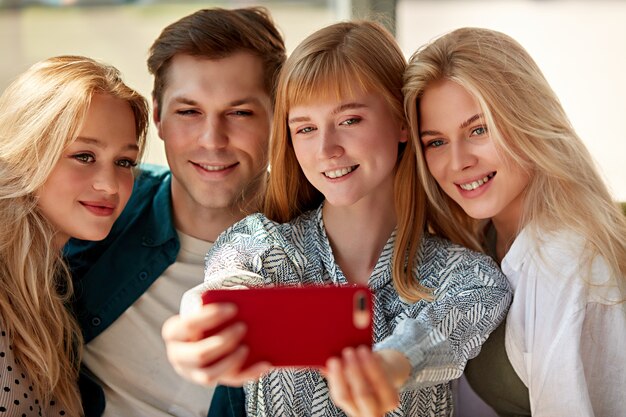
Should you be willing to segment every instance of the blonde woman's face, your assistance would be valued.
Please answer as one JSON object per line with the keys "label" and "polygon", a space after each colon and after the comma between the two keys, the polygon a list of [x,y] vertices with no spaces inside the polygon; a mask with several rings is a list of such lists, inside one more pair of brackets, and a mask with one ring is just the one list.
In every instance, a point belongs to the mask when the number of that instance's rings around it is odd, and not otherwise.
{"label": "blonde woman's face", "polygon": [[43,214],[57,230],[57,239],[54,243],[58,246],[62,245],[71,237],[88,240],[102,240],[107,236],[114,222],[121,213],[131,194],[133,186],[133,174],[131,168],[135,165],[138,154],[137,138],[133,111],[127,102],[107,95],[96,94],[92,99],[84,124],[77,139],[66,149],[38,194],[38,206]]}
{"label": "blonde woman's face", "polygon": [[458,203],[469,216],[478,219],[492,219],[517,224],[521,215],[523,191],[528,184],[529,176],[522,168],[511,160],[503,158],[491,137],[478,102],[465,88],[450,80],[443,80],[430,85],[425,91],[419,103],[420,129],[419,135],[429,171],[445,193]]}

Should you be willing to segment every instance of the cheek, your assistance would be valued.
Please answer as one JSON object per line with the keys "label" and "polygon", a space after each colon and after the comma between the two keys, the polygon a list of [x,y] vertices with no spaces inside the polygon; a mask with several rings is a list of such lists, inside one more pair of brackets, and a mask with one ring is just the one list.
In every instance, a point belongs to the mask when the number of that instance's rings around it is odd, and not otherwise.
{"label": "cheek", "polygon": [[518,195],[525,191],[530,181],[530,175],[526,172],[520,168],[513,170],[510,175],[514,180],[515,185],[514,190]]}
{"label": "cheek", "polygon": [[292,142],[293,149],[296,160],[298,164],[302,166],[306,159],[306,148],[301,142],[297,141],[298,142]]}
{"label": "cheek", "polygon": [[69,164],[65,164],[62,160],[53,170],[46,181],[41,191],[41,198],[49,199],[57,196],[58,201],[63,198],[67,199],[78,192],[84,187],[84,183],[90,180],[78,169],[76,169]]}
{"label": "cheek", "polygon": [[118,180],[118,192],[120,197],[120,201],[124,206],[130,197],[133,189],[134,182],[134,178],[132,174],[124,175],[124,176]]}
{"label": "cheek", "polygon": [[240,136],[241,140],[237,143],[236,140],[237,136],[232,136],[231,140],[233,147],[241,150],[250,156],[256,164],[264,165],[267,160],[269,153],[269,139],[267,135],[260,135],[259,132],[255,132],[246,136]]}
{"label": "cheek", "polygon": [[175,123],[171,121],[161,123],[161,128],[160,135],[164,142],[165,147],[175,149],[183,147],[194,138],[193,132],[194,131],[190,124],[180,123]]}
{"label": "cheek", "polygon": [[442,155],[436,155],[431,152],[426,152],[424,156],[426,162],[427,168],[436,181],[440,183],[443,178],[444,174],[444,165],[445,165],[443,160]]}

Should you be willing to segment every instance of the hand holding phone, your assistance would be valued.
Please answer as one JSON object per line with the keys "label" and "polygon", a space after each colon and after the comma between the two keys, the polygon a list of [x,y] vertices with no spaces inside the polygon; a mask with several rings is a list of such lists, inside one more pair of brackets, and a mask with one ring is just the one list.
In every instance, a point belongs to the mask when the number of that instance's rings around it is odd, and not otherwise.
{"label": "hand holding phone", "polygon": [[225,326],[238,321],[245,323],[247,330],[242,341],[250,350],[242,369],[259,362],[268,362],[277,367],[324,367],[328,358],[340,355],[345,347],[372,346],[372,293],[366,286],[308,286],[304,287],[269,287],[234,290],[210,290],[201,294],[203,304],[211,303],[228,302],[237,305],[237,312],[233,318],[225,323]]}
{"label": "hand holding phone", "polygon": [[[241,368],[247,356],[249,349],[241,344],[241,340],[245,332],[245,327],[239,322],[224,328],[224,324],[236,314],[236,307],[229,304],[214,303],[206,306],[193,313],[182,316],[176,315],[165,321],[162,330],[162,335],[165,345],[168,359],[177,373],[189,380],[202,385],[213,385],[217,383],[232,386],[241,386],[247,381],[255,379],[270,370],[270,363],[259,363],[246,369]],[[205,338],[206,332],[211,332],[212,336]],[[223,329],[215,332],[218,327]]]}

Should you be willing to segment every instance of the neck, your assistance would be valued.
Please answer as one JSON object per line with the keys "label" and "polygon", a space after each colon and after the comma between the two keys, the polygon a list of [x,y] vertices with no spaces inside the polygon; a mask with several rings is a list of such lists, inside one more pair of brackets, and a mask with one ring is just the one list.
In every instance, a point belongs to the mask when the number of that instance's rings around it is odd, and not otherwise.
{"label": "neck", "polygon": [[68,242],[70,238],[69,236],[65,234],[60,232],[56,232],[53,237],[52,242],[52,244],[55,249],[59,251],[63,250],[64,246]]}
{"label": "neck", "polygon": [[495,228],[497,237],[496,242],[496,254],[499,262],[501,262],[513,243],[519,232],[523,228],[522,220],[523,222],[524,202],[525,202],[524,193],[520,193],[512,202],[491,219]]}
{"label": "neck", "polygon": [[393,195],[388,199],[378,198],[378,205],[363,207],[333,207],[326,202],[323,209],[323,216],[325,228],[332,248],[335,259],[349,283],[366,285],[384,247],[396,225],[396,216],[393,204]]}
{"label": "neck", "polygon": [[509,212],[507,216],[499,215],[491,219],[496,231],[496,254],[498,262],[501,262],[502,260],[508,252],[511,246],[522,228],[521,223],[521,213],[517,212]]}
{"label": "neck", "polygon": [[188,201],[177,189],[172,183],[172,206],[175,228],[181,232],[197,239],[210,242],[214,242],[221,233],[229,227],[249,214],[257,210],[252,199],[242,202],[237,202],[227,207],[205,207]]}

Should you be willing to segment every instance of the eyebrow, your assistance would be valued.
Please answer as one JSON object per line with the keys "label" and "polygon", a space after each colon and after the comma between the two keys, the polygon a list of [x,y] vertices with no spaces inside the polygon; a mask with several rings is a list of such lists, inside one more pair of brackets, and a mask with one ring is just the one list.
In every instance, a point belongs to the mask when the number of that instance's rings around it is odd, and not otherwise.
{"label": "eyebrow", "polygon": [[[99,148],[104,149],[106,148],[106,143],[100,140],[94,138],[84,137],[79,136],[76,140],[78,143],[78,141],[86,144],[93,145]],[[139,149],[138,145],[136,144],[128,144],[122,149],[125,150],[138,151]]]}
{"label": "eyebrow", "polygon": [[483,113],[478,113],[480,114],[476,114],[469,118],[464,122],[460,125],[461,130],[462,129],[467,127],[471,124],[480,119],[483,117]]}
{"label": "eyebrow", "polygon": [[[257,97],[251,96],[250,97],[246,97],[238,99],[232,101],[227,104],[229,106],[239,106],[247,104],[261,104],[260,100]],[[184,104],[192,106],[199,106],[199,103],[195,100],[183,96],[173,97],[173,101],[177,103]]]}
{"label": "eyebrow", "polygon": [[[332,110],[331,115],[335,115],[344,111],[348,110],[359,109],[369,107],[363,103],[353,102],[342,104]],[[288,125],[295,123],[306,121],[310,121],[311,120],[309,116],[303,116],[301,117],[297,117],[288,119]]]}
{"label": "eyebrow", "polygon": [[[458,128],[463,129],[467,127],[476,121],[482,118],[483,117],[483,113],[479,113],[472,116],[462,123]],[[420,132],[420,137],[425,136],[433,136],[442,135],[442,133],[438,131],[434,130],[425,130]]]}

